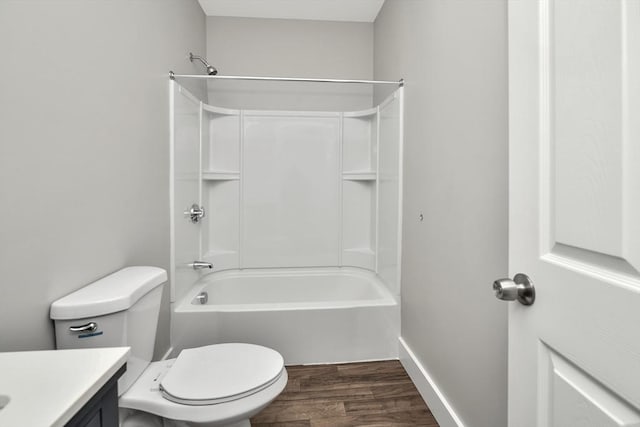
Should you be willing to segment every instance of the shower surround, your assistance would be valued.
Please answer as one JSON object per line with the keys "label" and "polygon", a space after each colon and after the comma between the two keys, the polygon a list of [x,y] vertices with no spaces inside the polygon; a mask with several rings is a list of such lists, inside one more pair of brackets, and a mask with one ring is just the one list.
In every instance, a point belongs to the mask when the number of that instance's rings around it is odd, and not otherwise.
{"label": "shower surround", "polygon": [[[176,352],[185,347],[229,341],[247,341],[269,346],[283,353],[287,363],[321,363],[396,358],[399,331],[402,126],[402,87],[395,90],[377,105],[354,111],[278,110],[226,108],[203,102],[177,82],[171,81],[172,178],[171,182],[172,234],[172,344]],[[213,270],[194,270],[191,266],[195,260],[213,264]],[[192,206],[205,212],[202,218],[185,215]],[[202,306],[195,296],[207,291],[210,302]]]}

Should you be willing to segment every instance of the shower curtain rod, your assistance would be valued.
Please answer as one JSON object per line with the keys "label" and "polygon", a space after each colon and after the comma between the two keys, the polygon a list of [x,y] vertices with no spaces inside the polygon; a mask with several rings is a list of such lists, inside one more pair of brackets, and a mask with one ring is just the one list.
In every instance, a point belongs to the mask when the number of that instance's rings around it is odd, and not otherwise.
{"label": "shower curtain rod", "polygon": [[297,82],[346,83],[369,84],[393,84],[401,87],[404,86],[404,80],[394,81],[361,80],[339,79],[302,78],[292,77],[269,77],[247,76],[207,75],[188,75],[176,74],[170,70],[169,77],[172,81],[178,78],[194,78],[201,79],[224,80],[241,80],[264,81],[278,81]]}

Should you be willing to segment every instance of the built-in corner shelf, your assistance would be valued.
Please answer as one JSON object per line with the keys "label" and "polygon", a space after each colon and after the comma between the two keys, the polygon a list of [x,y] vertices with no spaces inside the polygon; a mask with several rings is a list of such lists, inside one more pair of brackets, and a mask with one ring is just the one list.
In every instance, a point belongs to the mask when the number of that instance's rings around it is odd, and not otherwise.
{"label": "built-in corner shelf", "polygon": [[378,110],[376,107],[372,108],[358,111],[349,112],[345,112],[343,113],[343,117],[348,118],[355,118],[372,116],[376,114],[377,114]]}
{"label": "built-in corner shelf", "polygon": [[239,172],[233,171],[203,171],[202,175],[202,179],[206,181],[228,181],[239,180],[240,176]]}
{"label": "built-in corner shelf", "polygon": [[344,180],[355,181],[376,181],[376,172],[372,171],[347,171],[342,174]]}
{"label": "built-in corner shelf", "polygon": [[239,116],[240,112],[240,110],[224,108],[206,104],[202,104],[202,106],[203,110],[212,113],[223,115],[232,115]]}

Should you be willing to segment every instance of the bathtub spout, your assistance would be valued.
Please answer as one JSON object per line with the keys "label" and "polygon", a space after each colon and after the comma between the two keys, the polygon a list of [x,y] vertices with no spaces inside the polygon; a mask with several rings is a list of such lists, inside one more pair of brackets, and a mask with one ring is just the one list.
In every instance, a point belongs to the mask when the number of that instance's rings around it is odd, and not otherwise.
{"label": "bathtub spout", "polygon": [[193,263],[187,264],[194,269],[194,270],[207,268],[212,269],[213,267],[212,263],[205,262],[201,261],[194,261]]}

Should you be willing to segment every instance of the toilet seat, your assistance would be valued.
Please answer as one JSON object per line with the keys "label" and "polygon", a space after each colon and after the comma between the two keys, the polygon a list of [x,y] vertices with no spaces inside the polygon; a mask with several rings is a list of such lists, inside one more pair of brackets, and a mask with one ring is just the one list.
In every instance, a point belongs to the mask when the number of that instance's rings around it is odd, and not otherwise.
{"label": "toilet seat", "polygon": [[211,425],[224,425],[246,419],[258,413],[280,394],[285,388],[288,378],[287,372],[284,367],[272,383],[244,397],[218,404],[198,405],[191,405],[174,402],[165,398],[160,391],[160,384],[172,369],[177,359],[169,359],[151,363],[129,389],[125,391],[119,399],[119,407],[128,409],[141,411],[169,419]]}
{"label": "toilet seat", "polygon": [[237,400],[255,393],[269,386],[278,380],[284,368],[284,360],[279,353],[271,349],[257,345],[241,343],[227,343],[182,350],[169,371],[160,382],[160,391],[165,399],[184,405],[212,405]]}

